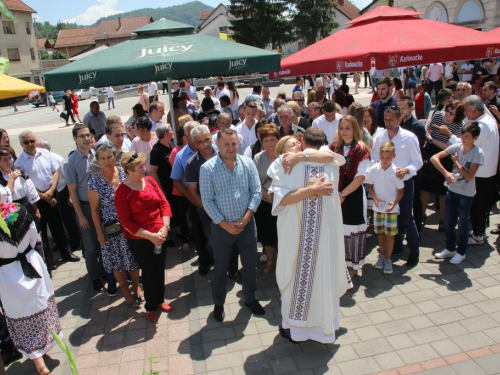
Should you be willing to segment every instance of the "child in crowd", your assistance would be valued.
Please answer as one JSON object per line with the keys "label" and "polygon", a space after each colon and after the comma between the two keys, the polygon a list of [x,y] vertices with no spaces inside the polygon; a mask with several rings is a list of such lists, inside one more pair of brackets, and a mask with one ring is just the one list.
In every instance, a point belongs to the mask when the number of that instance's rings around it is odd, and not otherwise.
{"label": "child in crowd", "polygon": [[393,268],[391,258],[394,245],[395,237],[398,233],[397,221],[399,210],[399,201],[403,198],[404,192],[404,184],[403,180],[396,177],[396,167],[392,162],[395,156],[395,146],[390,140],[382,143],[379,151],[380,159],[380,163],[376,163],[371,166],[367,179],[369,192],[374,202],[374,231],[378,236],[380,252],[379,258],[375,266],[378,269],[383,269],[384,274],[392,274]]}
{"label": "child in crowd", "polygon": [[[465,253],[467,249],[469,233],[468,220],[473,199],[476,192],[475,181],[475,175],[479,167],[484,161],[483,151],[473,143],[478,139],[480,132],[479,124],[475,121],[465,124],[461,131],[462,135],[462,143],[458,143],[450,146],[445,150],[440,152],[432,157],[431,161],[444,176],[448,187],[448,191],[446,195],[445,229],[446,239],[446,248],[440,252],[435,254],[435,258],[442,259],[451,257],[450,263],[454,264],[458,264],[466,258]],[[447,157],[450,154],[453,162],[453,167],[452,172],[448,172],[442,165],[440,159]],[[457,248],[456,244],[456,235],[455,228],[458,220],[459,235]]]}

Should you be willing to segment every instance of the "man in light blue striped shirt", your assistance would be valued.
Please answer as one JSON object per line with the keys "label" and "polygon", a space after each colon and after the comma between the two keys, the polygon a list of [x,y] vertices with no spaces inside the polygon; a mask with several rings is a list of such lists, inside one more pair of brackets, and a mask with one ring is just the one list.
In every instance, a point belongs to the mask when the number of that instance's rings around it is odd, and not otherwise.
{"label": "man in light blue striped shirt", "polygon": [[204,208],[212,220],[211,234],[215,261],[212,282],[212,294],[214,301],[214,318],[218,321],[224,321],[224,305],[226,293],[227,272],[234,244],[238,245],[242,265],[243,293],[246,305],[257,315],[263,315],[265,311],[256,299],[256,253],[257,249],[256,228],[253,215],[257,210],[261,200],[261,185],[257,169],[251,159],[238,155],[238,139],[237,134],[233,129],[220,130],[217,137],[217,144],[220,151],[217,156],[209,160],[200,169],[200,192]]}

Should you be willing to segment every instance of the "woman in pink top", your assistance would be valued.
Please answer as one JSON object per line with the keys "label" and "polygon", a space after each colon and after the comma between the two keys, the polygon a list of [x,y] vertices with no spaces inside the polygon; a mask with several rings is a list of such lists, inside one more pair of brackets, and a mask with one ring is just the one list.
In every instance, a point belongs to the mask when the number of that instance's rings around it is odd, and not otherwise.
{"label": "woman in pink top", "polygon": [[135,125],[137,136],[132,142],[130,150],[143,153],[146,155],[145,165],[146,169],[146,174],[150,176],[150,154],[153,147],[158,141],[158,139],[155,132],[151,132],[152,124],[148,117],[143,116],[138,118],[135,122]]}

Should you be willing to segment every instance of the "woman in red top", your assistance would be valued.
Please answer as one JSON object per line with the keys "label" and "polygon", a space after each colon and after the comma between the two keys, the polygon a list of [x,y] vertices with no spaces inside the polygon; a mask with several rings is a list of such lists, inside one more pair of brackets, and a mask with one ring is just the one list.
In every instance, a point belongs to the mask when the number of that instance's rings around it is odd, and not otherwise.
{"label": "woman in red top", "polygon": [[72,110],[73,114],[78,118],[78,122],[81,123],[82,123],[82,121],[79,116],[78,106],[79,107],[78,101],[78,97],[75,91],[75,89],[73,89],[72,91],[71,89],[71,93],[70,98],[71,96]]}
{"label": "woman in red top", "polygon": [[[171,213],[170,206],[154,179],[145,176],[145,166],[146,154],[134,152],[127,152],[122,156],[121,165],[128,176],[115,192],[115,205],[118,216],[130,249],[142,272],[145,306],[148,321],[155,322],[157,318],[155,310],[159,308],[166,313],[172,311],[171,306],[164,302],[165,280],[166,239],[170,228],[170,221]],[[154,250],[155,246],[161,246],[161,251],[157,255]]]}

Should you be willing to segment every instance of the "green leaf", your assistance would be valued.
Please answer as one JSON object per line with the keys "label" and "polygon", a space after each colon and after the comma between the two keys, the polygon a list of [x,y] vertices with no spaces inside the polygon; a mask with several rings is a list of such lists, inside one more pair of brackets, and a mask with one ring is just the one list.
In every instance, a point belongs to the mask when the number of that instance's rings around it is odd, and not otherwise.
{"label": "green leaf", "polygon": [[8,227],[7,223],[5,221],[1,216],[0,218],[0,228],[10,237],[11,237],[11,233],[9,228]]}
{"label": "green leaf", "polygon": [[0,57],[0,74],[6,73],[10,65],[10,61],[6,58],[4,57]]}
{"label": "green leaf", "polygon": [[68,358],[72,375],[79,375],[79,373],[76,367],[76,362],[74,357],[71,351],[67,345],[67,344],[63,342],[60,338],[51,328],[47,326],[48,329],[59,347],[61,348]]}

